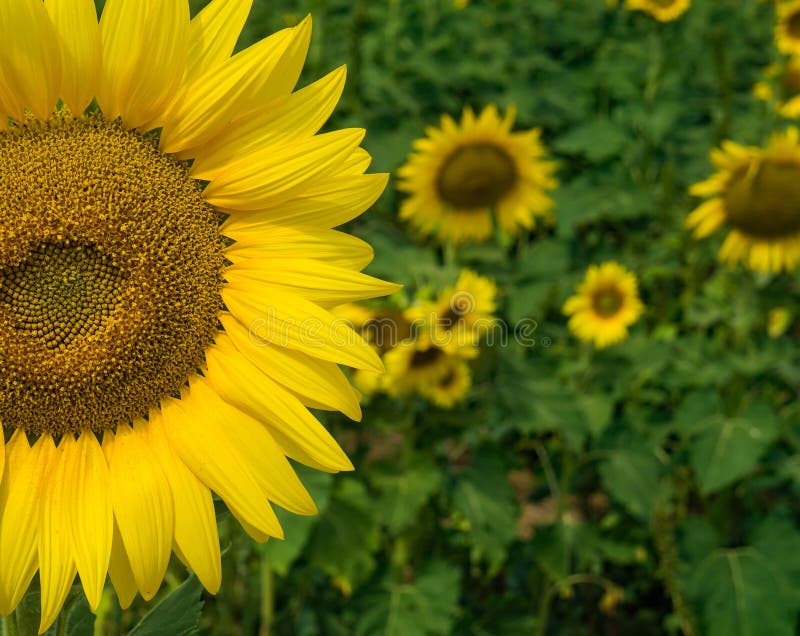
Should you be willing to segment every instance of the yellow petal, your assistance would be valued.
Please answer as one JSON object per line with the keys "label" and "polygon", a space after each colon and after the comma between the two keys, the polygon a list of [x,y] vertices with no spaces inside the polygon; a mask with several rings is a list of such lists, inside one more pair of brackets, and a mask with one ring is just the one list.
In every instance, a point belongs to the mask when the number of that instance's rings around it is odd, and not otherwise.
{"label": "yellow petal", "polygon": [[340,175],[335,177],[317,180],[294,197],[246,214],[240,214],[235,211],[223,226],[223,233],[235,232],[245,229],[260,231],[266,226],[278,224],[287,224],[331,228],[347,222],[358,216],[371,206],[381,195],[388,181],[388,174],[359,174],[357,175]]}
{"label": "yellow petal", "polygon": [[172,496],[166,477],[149,449],[146,436],[141,430],[147,423],[139,422],[133,428],[127,425],[118,426],[116,434],[106,433],[104,437],[104,448],[109,468],[109,486],[114,513],[124,548],[127,554],[137,587],[145,600],[150,600],[158,591],[169,561],[173,536],[174,521]]}
{"label": "yellow petal", "polygon": [[221,584],[221,562],[219,541],[213,502],[210,492],[172,451],[165,436],[163,419],[158,411],[152,411],[150,417],[147,429],[149,445],[154,456],[164,471],[172,491],[175,511],[175,524],[174,537],[176,551],[180,553],[182,559],[195,573],[206,589],[212,594],[216,594]]}
{"label": "yellow petal", "polygon": [[252,6],[252,0],[213,0],[191,20],[189,34],[190,40],[187,63],[187,73],[184,81],[189,84],[202,73],[221,64],[230,57]]}
{"label": "yellow petal", "polygon": [[65,455],[64,448],[75,444],[74,438],[68,433],[57,450],[53,444],[52,438],[45,436],[39,440],[48,447],[46,452],[50,456],[47,468],[43,474],[41,499],[39,503],[40,519],[40,530],[38,536],[39,577],[41,590],[40,634],[47,630],[57,617],[65,600],[76,574],[75,562],[72,555],[71,534],[68,519],[70,501],[67,493],[69,486],[68,482],[73,476],[67,462],[72,458]]}
{"label": "yellow petal", "polygon": [[[117,596],[121,608],[126,609],[130,606],[137,593],[137,587],[135,578],[130,563],[117,523],[115,521],[112,542],[112,548],[109,566],[109,574]],[[104,440],[104,448],[106,448],[105,438]]]}
{"label": "yellow petal", "polygon": [[228,165],[267,146],[283,143],[289,139],[300,139],[316,134],[332,113],[342,93],[346,76],[345,67],[340,67],[322,79],[295,93],[277,99],[258,110],[235,120],[231,128],[208,143],[199,151],[191,168],[191,173],[194,178],[211,181],[224,171]]}
{"label": "yellow petal", "polygon": [[325,307],[334,307],[346,303],[389,295],[399,290],[402,286],[384,281],[362,273],[308,259],[299,258],[274,260],[252,258],[235,263],[226,269],[225,275],[230,284],[244,286],[251,280],[267,283],[270,287],[292,293]]}
{"label": "yellow petal", "polygon": [[267,535],[283,538],[282,530],[275,514],[240,454],[226,433],[227,423],[234,408],[222,401],[202,380],[197,378],[190,382],[190,387],[181,400],[165,399],[162,404],[162,412],[166,433],[171,447],[189,469],[208,487],[215,491],[226,502],[233,515]]}
{"label": "yellow petal", "polygon": [[60,96],[73,113],[79,114],[90,104],[94,96],[99,76],[101,59],[101,39],[94,0],[45,0],[45,7],[61,39],[61,48],[63,64],[60,91]]}
{"label": "yellow petal", "polygon": [[242,278],[223,287],[221,294],[226,305],[233,316],[250,327],[253,337],[265,342],[305,352],[311,356],[356,368],[369,368],[379,372],[383,370],[383,365],[372,347],[343,321],[337,320],[334,316],[317,305],[297,295],[288,293],[262,282]]}
{"label": "yellow petal", "polygon": [[113,513],[110,499],[108,469],[105,457],[95,435],[84,431],[76,442],[67,444],[64,450],[68,468],[67,481],[69,501],[67,520],[71,530],[72,547],[77,567],[87,599],[92,610],[96,611],[101,599],[110,557],[113,532]]}
{"label": "yellow petal", "polygon": [[263,374],[239,353],[229,339],[223,336],[206,352],[208,381],[224,399],[258,420],[266,422],[270,430],[288,455],[302,462],[308,455],[314,463],[325,467],[327,471],[352,470],[352,464],[330,434],[296,398]]}
{"label": "yellow petal", "polygon": [[355,236],[328,229],[275,226],[271,227],[248,226],[229,232],[225,232],[226,236],[235,240],[235,244],[225,250],[226,257],[235,262],[251,259],[270,260],[295,258],[299,255],[323,261],[329,264],[354,270],[361,270],[374,259],[374,251],[369,244]]}
{"label": "yellow petal", "polygon": [[[161,134],[160,147],[164,152],[177,153],[203,145],[220,132],[237,116],[261,106],[278,95],[272,88],[272,83],[285,72],[284,58],[291,55],[293,50],[308,37],[303,32],[309,27],[300,25],[294,28],[282,30],[236,54],[223,64],[210,68],[190,84],[174,103],[167,117],[167,124]],[[188,159],[191,155],[180,157]]]}
{"label": "yellow petal", "polygon": [[[24,434],[17,429],[6,447],[6,470],[0,491],[0,508],[2,512],[0,523],[0,563],[4,564],[0,570],[0,614],[7,615],[18,605],[28,587],[38,565],[37,546],[40,518],[38,512],[42,487],[42,479],[48,461],[52,438],[42,437],[31,449]],[[49,445],[43,440],[49,440]]]}
{"label": "yellow petal", "polygon": [[128,127],[135,128],[153,120],[161,115],[176,92],[184,75],[188,48],[189,8],[186,0],[107,0],[100,21],[102,45],[102,69],[97,98],[106,120],[120,116]]}
{"label": "yellow petal", "polygon": [[298,351],[288,351],[279,346],[253,339],[247,328],[229,314],[222,314],[220,319],[232,342],[239,351],[264,374],[304,398],[314,397],[326,410],[338,410],[354,420],[361,420],[361,413],[358,395],[341,370],[336,364],[314,358]]}
{"label": "yellow petal", "polygon": [[203,194],[208,203],[229,210],[255,210],[291,198],[292,194],[320,175],[331,171],[343,157],[349,156],[362,141],[364,134],[363,129],[345,129],[278,146],[270,146],[228,165],[226,171],[208,185]]}
{"label": "yellow petal", "polygon": [[55,109],[61,86],[61,53],[58,37],[41,0],[0,0],[0,31],[3,35],[3,41],[0,47],[0,66],[3,76],[1,101],[10,115],[19,120],[24,119],[24,108],[28,109],[41,119],[46,120]]}

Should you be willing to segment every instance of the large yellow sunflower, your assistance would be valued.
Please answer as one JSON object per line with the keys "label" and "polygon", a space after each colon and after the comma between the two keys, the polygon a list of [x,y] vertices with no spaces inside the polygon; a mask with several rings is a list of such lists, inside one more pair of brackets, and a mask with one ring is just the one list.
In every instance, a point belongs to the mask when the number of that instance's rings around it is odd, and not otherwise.
{"label": "large yellow sunflower", "polygon": [[231,56],[252,1],[214,0],[191,21],[187,0],[107,0],[99,24],[93,0],[0,0],[0,415],[6,439],[0,498],[0,613],[7,616],[20,601],[37,570],[41,589],[41,631],[53,622],[77,573],[92,608],[97,608],[108,571],[123,608],[139,593],[150,600],[159,588],[173,549],[212,593],[220,586],[220,553],[211,494],[214,490],[255,540],[283,536],[271,503],[303,515],[316,509],[286,457],[329,472],[353,468],[346,455],[306,407],[340,410],[354,418],[360,417],[357,395],[337,365],[379,369],[381,363],[372,348],[325,309],[348,301],[387,294],[396,288],[358,272],[372,259],[369,245],[331,229],[364,211],[382,192],[387,176],[363,174],[371,159],[360,147],[362,129],[316,134],[333,110],[344,84],[344,68],[294,93],[309,43],[310,19]]}
{"label": "large yellow sunflower", "polygon": [[778,49],[783,53],[791,54],[800,53],[800,0],[790,0],[777,4],[776,8],[777,12],[777,21],[775,27],[775,38]]}
{"label": "large yellow sunflower", "polygon": [[691,0],[627,0],[626,7],[631,10],[639,10],[648,14],[657,20],[662,22],[666,22],[674,20],[678,18],[690,8],[691,4]]}
{"label": "large yellow sunflower", "polygon": [[558,185],[554,177],[555,163],[543,160],[545,150],[541,142],[539,129],[511,133],[516,110],[509,108],[502,119],[495,105],[490,105],[477,118],[469,107],[464,109],[460,126],[448,115],[442,116],[440,129],[432,126],[426,129],[427,137],[414,141],[415,151],[398,171],[399,179],[398,188],[410,195],[401,205],[400,217],[409,221],[424,235],[436,234],[444,241],[456,244],[486,240],[493,234],[494,218],[506,234],[516,235],[521,228],[529,229],[534,226],[535,218],[548,215],[554,204],[545,191]]}
{"label": "large yellow sunflower", "polygon": [[598,348],[604,348],[617,343],[626,338],[628,334],[628,327],[637,321],[643,312],[643,306],[638,296],[637,283],[635,276],[622,266],[612,260],[599,265],[590,266],[582,283],[577,287],[576,294],[570,297],[563,306],[563,313],[570,316],[568,324],[570,329],[579,339],[593,343]]}
{"label": "large yellow sunflower", "polygon": [[792,271],[800,260],[800,196],[797,185],[800,174],[800,148],[798,130],[793,127],[783,132],[775,132],[766,148],[746,147],[730,141],[723,142],[722,147],[712,150],[710,157],[718,171],[708,179],[692,186],[690,193],[696,196],[711,197],[695,209],[685,221],[697,239],[708,236],[725,224],[731,228],[719,252],[719,260],[731,264],[743,262],[752,269],[763,272]]}

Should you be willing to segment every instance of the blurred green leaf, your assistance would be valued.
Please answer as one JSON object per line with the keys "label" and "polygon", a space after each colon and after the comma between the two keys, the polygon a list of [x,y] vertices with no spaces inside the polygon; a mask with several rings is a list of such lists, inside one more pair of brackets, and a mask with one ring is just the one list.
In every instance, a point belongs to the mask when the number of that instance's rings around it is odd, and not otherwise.
{"label": "blurred green leaf", "polygon": [[422,569],[411,583],[384,582],[384,593],[371,595],[365,600],[363,609],[359,614],[357,633],[364,636],[406,636],[413,634],[423,636],[443,636],[451,633],[451,629],[457,610],[460,586],[460,571],[445,562],[435,561]]}
{"label": "blurred green leaf", "polygon": [[658,459],[651,453],[640,452],[628,449],[609,451],[609,458],[600,463],[599,472],[604,485],[615,499],[633,514],[646,520],[651,518],[661,492],[659,480],[661,465]]}
{"label": "blurred green leaf", "polygon": [[752,406],[743,417],[720,418],[717,425],[710,428],[693,442],[690,454],[692,465],[697,475],[701,489],[706,493],[715,491],[735,481],[749,472],[756,466],[762,454],[778,434],[778,427],[774,412],[768,405],[762,403]]}
{"label": "blurred green leaf", "polygon": [[420,509],[432,495],[440,488],[442,477],[441,473],[435,466],[418,461],[418,462],[396,474],[378,473],[373,476],[373,483],[380,489],[381,494],[377,502],[378,515],[382,523],[395,533],[400,532],[414,522]]}
{"label": "blurred green leaf", "polygon": [[201,599],[202,587],[195,575],[190,575],[190,577],[166,596],[145,615],[129,633],[129,636],[181,636],[195,633],[198,629],[203,604]]}

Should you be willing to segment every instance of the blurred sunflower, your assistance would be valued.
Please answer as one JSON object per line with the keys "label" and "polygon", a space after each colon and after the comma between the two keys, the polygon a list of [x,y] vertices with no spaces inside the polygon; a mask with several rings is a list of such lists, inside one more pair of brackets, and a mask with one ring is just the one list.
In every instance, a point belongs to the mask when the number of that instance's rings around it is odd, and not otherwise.
{"label": "blurred sunflower", "polygon": [[800,148],[798,130],[793,127],[783,132],[774,132],[766,148],[742,146],[731,141],[723,142],[722,147],[712,150],[710,157],[717,170],[710,178],[691,187],[690,193],[696,196],[711,198],[700,205],[687,217],[686,224],[698,239],[708,236],[724,225],[732,227],[719,251],[719,260],[729,264],[743,262],[752,269],[763,272],[792,271],[800,260],[800,192],[796,186],[800,177]]}
{"label": "blurred sunflower", "polygon": [[764,80],[757,82],[753,89],[755,97],[764,101],[775,101],[776,110],[782,117],[791,118],[800,118],[800,56],[792,56],[782,64],[771,63],[764,71]]}
{"label": "blurred sunflower", "polygon": [[775,28],[775,38],[778,49],[783,53],[789,54],[800,53],[800,0],[791,0],[780,3],[776,5],[777,16],[777,20]]}
{"label": "blurred sunflower", "polygon": [[424,303],[407,311],[410,319],[429,324],[433,343],[451,353],[463,346],[474,346],[485,332],[489,330],[494,322],[496,286],[491,279],[483,277],[468,269],[463,269],[455,284],[444,289],[433,302]]}
{"label": "blurred sunflower", "polygon": [[465,361],[455,356],[448,356],[446,365],[443,365],[442,373],[432,382],[419,386],[420,393],[436,405],[444,409],[450,409],[466,397],[471,387],[471,376],[469,368]]}
{"label": "blurred sunflower", "polygon": [[476,117],[470,108],[465,108],[460,125],[447,115],[442,116],[440,129],[432,126],[426,129],[427,137],[414,141],[415,151],[398,171],[399,178],[398,189],[411,194],[401,205],[400,217],[411,222],[423,235],[436,234],[441,240],[457,244],[487,240],[493,234],[493,217],[505,233],[515,235],[523,228],[532,229],[536,217],[548,216],[554,204],[545,191],[558,185],[554,177],[555,163],[543,160],[545,150],[541,142],[539,129],[511,133],[516,110],[509,108],[502,119],[495,105],[489,105]]}
{"label": "blurred sunflower", "polygon": [[627,0],[626,4],[626,8],[630,10],[637,10],[645,12],[657,20],[663,22],[675,20],[688,10],[691,5],[691,0]]}
{"label": "blurred sunflower", "polygon": [[624,267],[613,261],[609,261],[599,265],[590,266],[583,281],[577,288],[576,293],[565,302],[563,309],[565,315],[570,316],[568,324],[570,329],[579,339],[594,343],[597,348],[605,348],[621,341],[628,336],[628,327],[637,321],[643,312],[643,306],[639,298],[636,277]]}
{"label": "blurred sunflower", "polygon": [[[7,616],[21,600],[37,569],[41,592],[41,632],[54,621],[78,572],[90,606],[96,610],[108,571],[123,608],[139,593],[148,600],[158,591],[173,549],[213,594],[221,584],[220,552],[211,493],[216,492],[250,535],[259,541],[283,535],[270,501],[299,514],[314,514],[315,506],[286,457],[330,472],[353,468],[344,453],[306,407],[335,409],[359,419],[358,397],[336,363],[379,370],[379,357],[355,332],[335,322],[326,307],[392,292],[396,287],[358,273],[373,257],[368,244],[330,229],[358,215],[382,193],[387,176],[363,174],[371,159],[360,147],[362,129],[316,134],[337,103],[345,77],[343,68],[294,93],[310,40],[310,18],[231,56],[252,2],[214,0],[191,21],[187,1],[147,2],[107,0],[99,24],[93,0],[0,0],[0,122],[0,414],[6,438],[0,500],[0,611]],[[313,323],[314,339],[301,329]]]}

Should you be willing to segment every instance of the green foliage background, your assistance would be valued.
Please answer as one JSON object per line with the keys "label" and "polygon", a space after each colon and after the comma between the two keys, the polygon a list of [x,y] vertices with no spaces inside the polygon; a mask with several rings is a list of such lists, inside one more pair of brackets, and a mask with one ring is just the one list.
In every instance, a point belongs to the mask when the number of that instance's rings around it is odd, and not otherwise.
{"label": "green foliage background", "polygon": [[[355,473],[333,476],[300,470],[321,511],[314,519],[281,514],[287,539],[257,546],[221,511],[224,579],[219,596],[200,599],[200,586],[175,563],[158,607],[137,601],[128,612],[105,604],[96,633],[118,633],[142,621],[130,634],[220,634],[335,635],[708,634],[712,636],[776,636],[796,634],[800,607],[800,464],[798,320],[778,339],[766,335],[766,313],[779,305],[797,313],[798,284],[795,276],[762,276],[716,264],[719,237],[697,244],[681,226],[693,205],[686,187],[710,174],[707,151],[724,138],[759,144],[782,122],[750,93],[764,66],[778,57],[772,42],[773,4],[754,0],[696,0],[684,18],[667,25],[597,0],[474,0],[460,11],[448,0],[256,0],[241,47],[313,13],[314,35],[302,85],[347,62],[348,86],[330,127],[365,126],[374,171],[396,171],[427,124],[466,105],[517,104],[519,128],[540,127],[560,166],[554,229],[452,252],[412,239],[396,215],[401,197],[391,184],[378,204],[348,229],[373,243],[377,256],[370,272],[404,284],[410,292],[452,282],[461,265],[496,279],[502,291],[500,316],[511,326],[525,317],[536,320],[535,344],[485,347],[468,402],[453,411],[439,411],[418,400],[372,399],[360,424],[326,414],[324,420],[354,459]],[[589,264],[615,258],[637,273],[647,311],[628,341],[605,352],[579,344],[567,331],[559,308]],[[86,634],[92,619],[79,601],[70,617],[70,632]]]}

